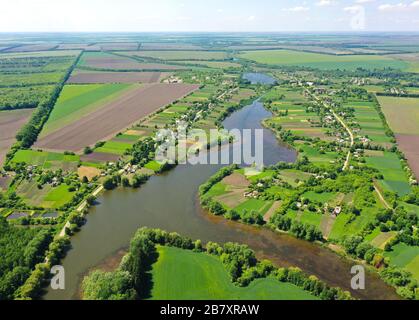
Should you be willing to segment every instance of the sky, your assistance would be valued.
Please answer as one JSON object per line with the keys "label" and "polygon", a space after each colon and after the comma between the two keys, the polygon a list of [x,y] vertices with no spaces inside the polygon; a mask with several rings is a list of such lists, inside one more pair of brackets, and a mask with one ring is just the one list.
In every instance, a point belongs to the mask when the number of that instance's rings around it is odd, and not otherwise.
{"label": "sky", "polygon": [[0,0],[0,32],[111,32],[124,32],[183,31],[194,32],[207,31],[260,32],[275,31],[284,32],[299,31],[304,32],[327,31],[331,32],[350,31],[419,31],[419,0],[259,0]]}

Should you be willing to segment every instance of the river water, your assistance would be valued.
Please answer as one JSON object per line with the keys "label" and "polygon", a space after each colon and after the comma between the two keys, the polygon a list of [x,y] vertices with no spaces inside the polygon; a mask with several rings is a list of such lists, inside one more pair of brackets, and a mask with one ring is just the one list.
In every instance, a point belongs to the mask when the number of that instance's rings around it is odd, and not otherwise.
{"label": "river water", "polygon": [[[259,258],[266,258],[281,266],[298,266],[307,273],[315,275],[329,284],[350,290],[350,269],[353,263],[339,257],[334,253],[317,245],[266,229],[234,222],[207,214],[200,208],[198,196],[198,187],[220,169],[222,165],[179,165],[174,169],[162,175],[152,177],[144,186],[137,190],[122,188],[104,193],[98,200],[99,204],[91,209],[86,224],[79,233],[72,237],[72,248],[62,263],[65,269],[66,290],[56,290],[48,289],[44,299],[77,299],[81,280],[88,271],[111,260],[115,264],[123,249],[127,247],[131,238],[137,229],[144,226],[174,231],[186,236],[204,241],[226,242],[231,241],[247,244],[254,250]],[[224,121],[225,129],[262,129],[261,120],[271,116],[257,100],[251,105],[247,106],[233,114]],[[264,164],[268,165],[283,161],[293,162],[296,158],[296,152],[279,144],[274,135],[268,130],[264,129]],[[393,289],[386,285],[374,274],[367,274],[365,291],[351,291],[355,297],[374,299],[393,299],[397,297]]]}

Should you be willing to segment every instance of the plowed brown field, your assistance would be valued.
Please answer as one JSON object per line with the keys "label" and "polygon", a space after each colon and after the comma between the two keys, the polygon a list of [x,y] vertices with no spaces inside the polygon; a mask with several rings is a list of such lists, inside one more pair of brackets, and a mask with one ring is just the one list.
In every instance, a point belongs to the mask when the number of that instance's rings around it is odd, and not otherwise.
{"label": "plowed brown field", "polygon": [[177,84],[152,84],[140,86],[136,89],[128,92],[112,102],[109,102],[99,109],[74,122],[69,124],[37,141],[34,147],[47,150],[80,152],[84,147],[93,145],[97,142],[109,139],[119,132],[131,126],[140,119],[156,111],[161,108],[199,88],[199,85]]}
{"label": "plowed brown field", "polygon": [[0,111],[0,168],[3,164],[5,159],[4,158],[7,153],[12,145],[15,141],[16,134],[19,130],[29,119],[34,109],[19,109],[21,110],[5,111]]}

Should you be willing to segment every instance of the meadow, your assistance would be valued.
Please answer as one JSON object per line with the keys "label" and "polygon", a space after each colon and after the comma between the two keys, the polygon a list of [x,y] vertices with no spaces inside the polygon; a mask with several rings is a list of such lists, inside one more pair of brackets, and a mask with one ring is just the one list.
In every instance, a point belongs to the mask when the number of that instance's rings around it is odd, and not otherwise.
{"label": "meadow", "polygon": [[314,68],[325,70],[336,69],[354,70],[358,68],[373,69],[382,69],[387,68],[404,69],[408,67],[407,63],[402,61],[393,59],[385,56],[367,55],[353,55],[341,56],[313,53],[285,50],[269,50],[261,51],[246,51],[238,55],[239,58],[250,60],[263,64],[274,65],[299,66]]}
{"label": "meadow", "polygon": [[255,299],[256,300],[316,300],[316,298],[293,284],[280,282],[272,278],[258,279],[253,281],[246,287],[240,287],[236,286],[232,283],[229,275],[219,258],[203,253],[197,253],[192,251],[170,247],[160,247],[157,248],[159,256],[157,262],[153,263],[151,272],[153,285],[151,292],[151,299],[158,300],[186,300],[190,299],[199,300],[214,300],[218,299],[237,300]]}

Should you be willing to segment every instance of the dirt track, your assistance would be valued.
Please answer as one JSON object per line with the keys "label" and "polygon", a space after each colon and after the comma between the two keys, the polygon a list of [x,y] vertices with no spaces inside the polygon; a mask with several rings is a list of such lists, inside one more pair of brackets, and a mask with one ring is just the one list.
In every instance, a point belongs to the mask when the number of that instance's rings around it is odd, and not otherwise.
{"label": "dirt track", "polygon": [[19,109],[21,110],[5,111],[0,111],[0,168],[3,164],[5,159],[4,158],[7,153],[12,145],[15,141],[16,134],[19,130],[29,119],[34,109]]}
{"label": "dirt track", "polygon": [[154,83],[159,82],[161,78],[166,76],[169,74],[165,73],[163,74],[159,72],[80,72],[71,76],[67,82],[75,84],[100,83]]}
{"label": "dirt track", "polygon": [[405,155],[408,161],[410,167],[414,173],[417,179],[419,179],[419,135],[396,134],[396,138],[399,146],[402,151]]}
{"label": "dirt track", "polygon": [[135,90],[129,91],[116,100],[106,104],[101,108],[87,115],[83,118],[60,129],[42,138],[35,143],[35,148],[41,148],[46,150],[69,151],[80,152],[84,147],[93,145],[97,142],[109,139],[124,129],[129,127],[142,118],[199,88],[199,85],[174,84],[152,84],[150,85],[144,85]]}

